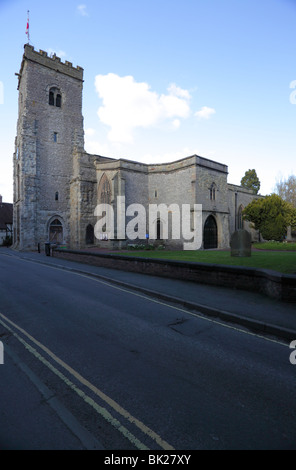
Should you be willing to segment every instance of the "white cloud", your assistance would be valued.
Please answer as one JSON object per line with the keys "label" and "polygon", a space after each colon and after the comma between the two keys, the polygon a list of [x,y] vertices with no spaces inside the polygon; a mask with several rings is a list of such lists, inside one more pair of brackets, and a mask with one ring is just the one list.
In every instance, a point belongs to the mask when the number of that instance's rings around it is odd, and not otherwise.
{"label": "white cloud", "polygon": [[141,151],[131,154],[128,153],[128,148],[123,144],[90,140],[87,136],[85,143],[85,148],[88,153],[117,159],[119,158],[123,158],[148,164],[152,164],[169,163],[196,154],[196,148],[192,147],[188,147],[176,148],[168,152],[153,152],[149,153],[147,152],[141,153]]}
{"label": "white cloud", "polygon": [[78,13],[82,16],[88,16],[88,14],[86,10],[86,8],[87,8],[85,4],[81,4],[77,6]]}
{"label": "white cloud", "polygon": [[118,156],[112,147],[112,146],[107,143],[102,143],[102,142],[90,140],[87,136],[86,138],[85,143],[85,148],[87,152],[91,154],[104,156],[112,158],[118,158]]}
{"label": "white cloud", "polygon": [[172,123],[172,125],[174,129],[178,129],[180,127],[181,123],[182,122],[178,119],[174,119]]}
{"label": "white cloud", "polygon": [[141,159],[141,161],[149,164],[153,164],[168,163],[194,155],[196,153],[196,149],[188,147],[182,147],[184,148],[179,148],[169,152],[164,152],[159,154],[157,153],[153,154],[148,153],[144,155]]}
{"label": "white cloud", "polygon": [[205,106],[203,107],[202,107],[200,111],[196,112],[195,115],[196,116],[201,119],[209,119],[211,115],[216,113],[215,109]]}
{"label": "white cloud", "polygon": [[187,90],[183,90],[174,84],[170,85],[168,89],[168,94],[161,94],[151,91],[150,86],[144,82],[136,82],[132,76],[121,77],[112,73],[105,75],[97,75],[95,79],[95,85],[97,93],[102,100],[102,105],[98,110],[98,115],[101,121],[111,128],[108,134],[108,139],[114,142],[131,143],[133,140],[133,131],[137,128],[147,128],[155,126],[162,121],[168,119],[172,121],[173,128],[177,129],[180,125],[180,119],[186,119],[190,114],[190,108],[189,104],[190,96]]}
{"label": "white cloud", "polygon": [[61,58],[61,59],[66,57],[66,52],[65,52],[62,50],[57,51],[51,48],[48,48],[47,51],[48,55],[51,56],[55,54],[57,57]]}
{"label": "white cloud", "polygon": [[96,132],[95,129],[91,128],[87,128],[86,130],[85,128],[85,135],[88,136],[93,136],[95,133]]}
{"label": "white cloud", "polygon": [[188,91],[189,90],[186,90],[182,89],[175,84],[174,83],[169,86],[168,90],[171,95],[174,95],[189,100],[191,97]]}

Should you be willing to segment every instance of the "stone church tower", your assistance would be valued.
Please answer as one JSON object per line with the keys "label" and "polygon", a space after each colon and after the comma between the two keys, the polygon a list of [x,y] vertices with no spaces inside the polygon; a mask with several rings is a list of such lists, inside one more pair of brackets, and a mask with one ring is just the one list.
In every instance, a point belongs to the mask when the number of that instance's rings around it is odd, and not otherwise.
{"label": "stone church tower", "polygon": [[70,239],[71,222],[71,186],[73,182],[74,156],[84,149],[84,138],[82,108],[83,69],[79,67],[74,68],[70,62],[63,63],[54,55],[50,57],[42,49],[38,52],[31,46],[26,43],[18,79],[19,100],[18,111],[17,134],[15,143],[14,164],[14,247],[20,249],[36,249],[37,245],[49,241],[61,243],[68,243]]}
{"label": "stone church tower", "polygon": [[[133,216],[127,210],[118,224],[117,199],[124,198],[127,208],[139,203],[149,216],[143,232],[136,238],[136,243],[144,244],[153,239],[149,230],[157,234],[157,243],[165,243],[166,247],[182,249],[184,239],[172,235],[171,209],[164,215],[159,211],[150,218],[149,207],[153,205],[159,207],[174,204],[180,207],[186,203],[191,209],[196,204],[202,205],[202,219],[203,249],[228,248],[231,234],[238,228],[247,228],[242,218],[242,209],[256,197],[251,191],[227,182],[228,169],[226,165],[195,155],[171,163],[149,164],[88,154],[84,149],[84,138],[82,106],[83,68],[74,66],[68,61],[64,63],[55,55],[49,57],[45,51],[35,51],[33,47],[26,43],[18,78],[19,104],[14,159],[14,248],[21,250],[33,250],[49,241],[75,249],[84,248],[123,248],[135,243],[135,238],[118,228],[127,227]],[[102,204],[112,205],[114,216],[114,230],[109,232],[102,226],[102,232],[96,230],[98,216],[94,208]]]}

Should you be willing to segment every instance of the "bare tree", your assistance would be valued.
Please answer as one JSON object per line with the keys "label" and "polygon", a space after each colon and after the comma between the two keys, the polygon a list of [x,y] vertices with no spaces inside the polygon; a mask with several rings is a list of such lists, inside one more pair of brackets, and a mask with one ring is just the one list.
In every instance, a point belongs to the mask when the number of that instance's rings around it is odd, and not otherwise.
{"label": "bare tree", "polygon": [[275,189],[275,193],[279,195],[281,198],[290,203],[296,208],[296,176],[294,175],[290,175],[287,180],[282,179],[276,182]]}

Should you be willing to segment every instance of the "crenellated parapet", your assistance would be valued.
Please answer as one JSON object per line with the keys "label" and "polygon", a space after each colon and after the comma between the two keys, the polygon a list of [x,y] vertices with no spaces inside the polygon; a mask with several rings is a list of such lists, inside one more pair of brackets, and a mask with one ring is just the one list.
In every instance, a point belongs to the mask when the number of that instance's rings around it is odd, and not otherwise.
{"label": "crenellated parapet", "polygon": [[65,74],[80,81],[83,81],[83,68],[79,66],[74,67],[72,63],[68,61],[62,62],[60,57],[56,56],[56,53],[49,56],[47,52],[42,50],[36,51],[33,46],[25,43],[23,58],[20,71],[18,75],[19,86],[21,78],[24,65],[26,60],[37,63],[55,71]]}

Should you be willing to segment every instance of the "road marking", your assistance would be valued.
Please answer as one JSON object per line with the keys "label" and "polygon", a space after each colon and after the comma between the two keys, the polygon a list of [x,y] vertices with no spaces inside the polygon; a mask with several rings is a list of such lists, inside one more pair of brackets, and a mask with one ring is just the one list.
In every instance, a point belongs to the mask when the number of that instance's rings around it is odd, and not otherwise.
{"label": "road marking", "polygon": [[[95,394],[100,397],[103,401],[134,425],[158,444],[162,448],[166,450],[174,450],[174,448],[164,440],[156,433],[139,420],[133,416],[116,402],[84,378],[77,372],[58,357],[45,346],[24,330],[0,312],[0,316],[7,322],[19,331],[45,352],[56,362],[83,385],[90,389]],[[109,422],[137,448],[141,450],[149,450],[149,448],[142,443],[115,418],[104,408],[100,406],[80,389],[63,374],[57,369],[34,348],[29,344],[7,325],[4,321],[0,320],[0,323],[12,333],[25,347],[33,355],[53,372],[68,386],[80,396],[87,403],[94,408],[96,412]]]}
{"label": "road marking", "polygon": [[53,395],[51,390],[46,386],[30,368],[6,345],[6,351],[16,365],[23,371],[38,390],[48,405],[52,408],[62,421],[80,441],[86,450],[105,450],[103,446],[88,430],[84,428],[67,408],[61,403],[57,397]]}
{"label": "road marking", "polygon": [[63,266],[59,267],[45,263],[38,262],[24,258],[17,257],[18,259],[40,265],[41,264],[48,267],[58,270],[62,271],[66,271],[77,276],[83,277],[108,286],[112,288],[132,295],[149,301],[187,314],[205,321],[210,322],[229,329],[245,334],[263,339],[267,341],[282,345],[289,348],[289,344],[276,339],[270,338],[266,336],[261,335],[242,328],[236,327],[220,321],[212,319],[200,314],[194,313],[188,310],[167,303],[135,292],[126,288],[120,287],[110,283],[112,282],[104,281],[101,279],[99,279],[90,274],[84,274],[73,271],[68,269]]}

